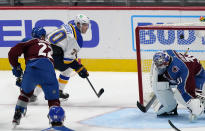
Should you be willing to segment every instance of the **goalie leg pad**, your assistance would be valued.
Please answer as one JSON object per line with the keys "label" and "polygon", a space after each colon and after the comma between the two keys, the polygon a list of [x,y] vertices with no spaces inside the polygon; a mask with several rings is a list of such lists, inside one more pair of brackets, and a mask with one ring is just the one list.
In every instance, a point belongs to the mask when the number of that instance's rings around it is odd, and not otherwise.
{"label": "goalie leg pad", "polygon": [[177,88],[174,92],[174,96],[177,101],[186,107],[186,103],[181,95],[181,94],[178,90]]}
{"label": "goalie leg pad", "polygon": [[158,91],[163,90],[161,91],[166,90],[170,88],[169,86],[169,82],[156,82],[153,84],[153,88],[156,88],[154,89]]}
{"label": "goalie leg pad", "polygon": [[202,87],[202,95],[205,96],[205,82]]}
{"label": "goalie leg pad", "polygon": [[172,90],[169,86],[169,83],[167,82],[156,82],[156,83],[153,87],[153,89],[159,101],[163,106],[161,109],[160,107],[157,113],[157,115],[160,115],[164,113],[169,112],[176,108],[177,104],[176,99],[175,101],[174,95]]}

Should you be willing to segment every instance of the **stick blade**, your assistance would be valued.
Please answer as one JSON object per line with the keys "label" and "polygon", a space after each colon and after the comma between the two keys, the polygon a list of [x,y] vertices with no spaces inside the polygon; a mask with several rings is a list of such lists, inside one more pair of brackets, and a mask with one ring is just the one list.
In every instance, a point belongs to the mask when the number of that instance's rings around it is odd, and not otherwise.
{"label": "stick blade", "polygon": [[168,120],[168,122],[173,129],[177,131],[182,131],[176,127],[171,121],[172,120]]}
{"label": "stick blade", "polygon": [[98,98],[99,97],[104,93],[104,89],[102,88],[101,88],[98,94]]}
{"label": "stick blade", "polygon": [[137,106],[142,112],[146,113],[147,112],[146,107],[141,104],[137,101]]}

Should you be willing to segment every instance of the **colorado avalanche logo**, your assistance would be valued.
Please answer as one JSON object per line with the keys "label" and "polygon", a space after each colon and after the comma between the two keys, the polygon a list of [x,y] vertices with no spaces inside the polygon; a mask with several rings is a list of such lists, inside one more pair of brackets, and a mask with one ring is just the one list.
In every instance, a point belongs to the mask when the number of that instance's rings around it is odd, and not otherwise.
{"label": "colorado avalanche logo", "polygon": [[178,73],[179,69],[177,66],[173,66],[172,68],[172,72],[176,73],[177,71]]}

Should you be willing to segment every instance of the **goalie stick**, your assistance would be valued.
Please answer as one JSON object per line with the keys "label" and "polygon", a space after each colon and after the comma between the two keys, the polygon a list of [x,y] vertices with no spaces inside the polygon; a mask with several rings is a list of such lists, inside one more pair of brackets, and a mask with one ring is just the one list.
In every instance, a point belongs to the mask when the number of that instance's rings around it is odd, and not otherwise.
{"label": "goalie stick", "polygon": [[141,103],[137,101],[137,106],[142,112],[146,113],[149,109],[156,99],[156,95],[154,94],[153,96],[146,106],[142,105],[144,104],[139,104]]}
{"label": "goalie stick", "polygon": [[168,120],[168,122],[172,128],[176,130],[177,131],[182,131],[176,127],[171,121],[172,120]]}
{"label": "goalie stick", "polygon": [[96,91],[89,79],[86,77],[87,80],[90,85],[97,96],[98,98],[104,93],[104,89],[102,87],[98,93]]}

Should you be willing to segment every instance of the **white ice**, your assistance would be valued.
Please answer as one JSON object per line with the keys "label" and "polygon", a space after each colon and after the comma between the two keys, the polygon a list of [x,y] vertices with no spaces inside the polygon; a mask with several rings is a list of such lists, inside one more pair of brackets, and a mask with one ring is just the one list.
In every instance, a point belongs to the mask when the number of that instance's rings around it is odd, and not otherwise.
{"label": "white ice", "polygon": [[[70,94],[69,100],[61,103],[66,112],[65,126],[77,131],[127,131],[125,130],[133,131],[144,130],[142,131],[159,130],[167,131],[169,130],[174,130],[170,128],[164,128],[152,129],[152,127],[148,127],[143,129],[129,128],[113,128],[100,126],[90,125],[83,124],[82,122],[106,114],[117,111],[121,109],[132,108],[138,110],[136,106],[136,102],[138,99],[138,90],[137,73],[135,72],[130,73],[126,72],[90,72],[89,78],[93,85],[96,90],[99,91],[99,89],[104,88],[105,92],[100,98],[97,98],[89,84],[86,80],[79,77],[78,75],[74,75],[70,80],[68,84],[64,90]],[[19,94],[19,88],[15,84],[15,78],[10,71],[0,71],[0,84],[1,82],[0,91],[0,131],[12,131],[12,126],[11,122],[13,117],[15,105]],[[22,118],[21,123],[15,130],[18,131],[35,131],[44,129],[49,127],[47,116],[48,110],[47,101],[45,101],[42,93],[38,98],[38,102],[34,104],[29,104],[27,112],[26,117]],[[201,130],[205,130],[205,127],[198,127],[196,128],[185,128],[181,130],[185,130],[190,131],[194,129]],[[140,112],[141,120],[144,114]],[[142,121],[136,121],[136,123],[140,123]],[[153,117],[156,115],[152,113]],[[137,115],[132,117],[138,117]],[[56,73],[59,74],[59,72]],[[149,119],[146,120],[149,121]]]}

